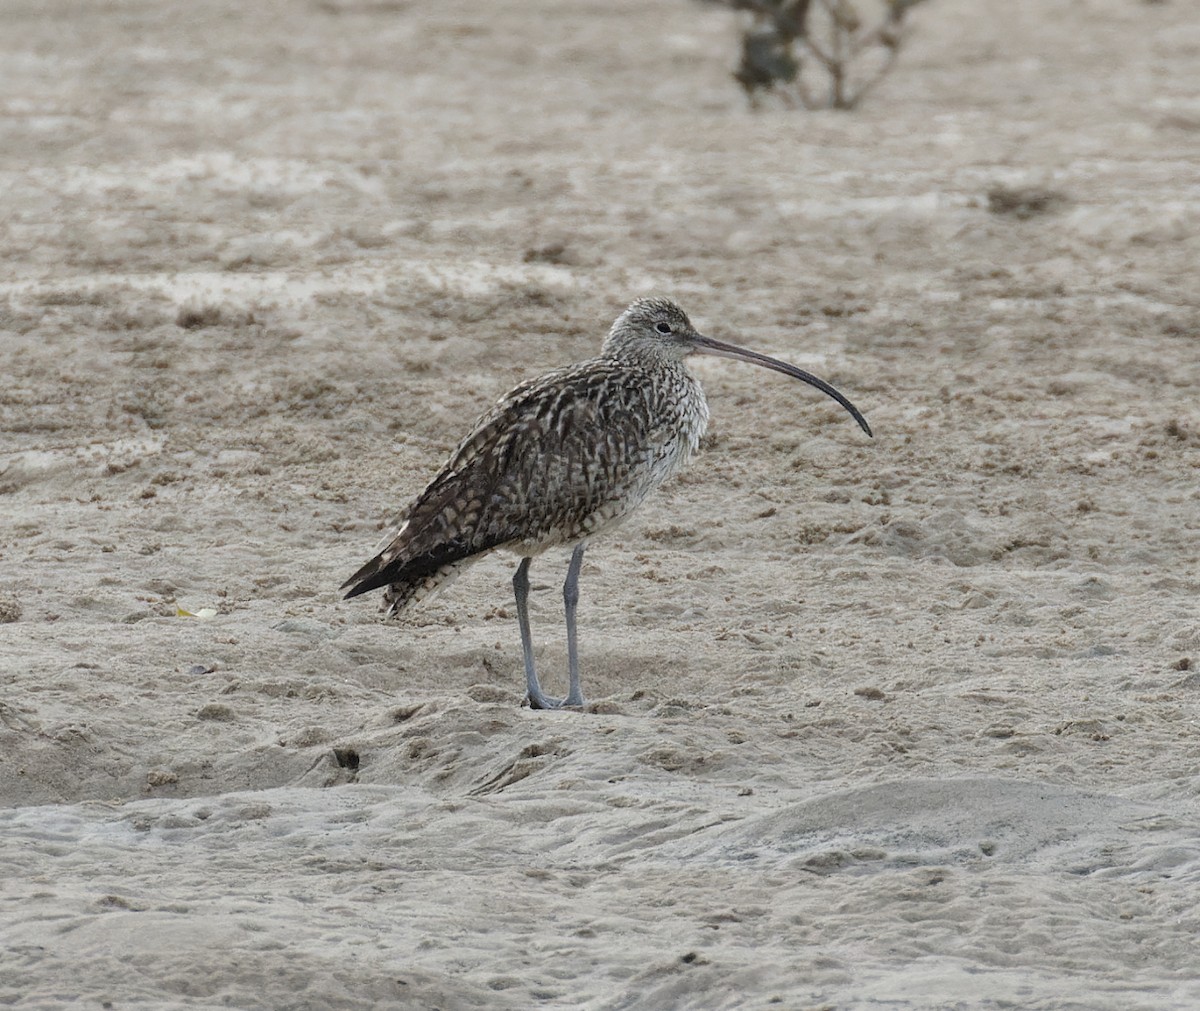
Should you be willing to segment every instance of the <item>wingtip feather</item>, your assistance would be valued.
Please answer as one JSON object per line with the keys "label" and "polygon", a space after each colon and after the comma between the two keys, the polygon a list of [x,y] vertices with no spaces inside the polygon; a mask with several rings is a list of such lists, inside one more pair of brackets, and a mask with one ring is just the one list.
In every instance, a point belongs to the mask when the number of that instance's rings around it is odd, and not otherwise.
{"label": "wingtip feather", "polygon": [[390,579],[380,577],[380,572],[382,568],[382,556],[376,556],[361,567],[339,587],[339,591],[349,591],[344,593],[343,599],[349,599],[368,592],[386,584]]}

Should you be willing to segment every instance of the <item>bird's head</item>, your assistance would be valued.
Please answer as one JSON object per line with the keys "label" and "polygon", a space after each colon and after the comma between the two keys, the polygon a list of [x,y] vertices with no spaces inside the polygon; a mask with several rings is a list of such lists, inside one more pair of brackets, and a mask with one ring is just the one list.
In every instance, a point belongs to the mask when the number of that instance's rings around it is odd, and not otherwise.
{"label": "bird's head", "polygon": [[796,367],[768,356],[705,336],[695,329],[684,311],[674,301],[659,297],[636,299],[615,321],[603,345],[602,356],[659,365],[665,362],[680,362],[689,354],[703,354],[736,359],[765,367],[800,380],[824,392],[844,407],[869,437],[872,433],[864,417],[848,399],[828,383]]}
{"label": "bird's head", "polygon": [[604,355],[614,357],[633,357],[648,355],[655,359],[678,361],[697,350],[694,343],[696,338],[701,338],[682,309],[674,302],[665,298],[654,297],[635,300],[613,323],[603,348]]}

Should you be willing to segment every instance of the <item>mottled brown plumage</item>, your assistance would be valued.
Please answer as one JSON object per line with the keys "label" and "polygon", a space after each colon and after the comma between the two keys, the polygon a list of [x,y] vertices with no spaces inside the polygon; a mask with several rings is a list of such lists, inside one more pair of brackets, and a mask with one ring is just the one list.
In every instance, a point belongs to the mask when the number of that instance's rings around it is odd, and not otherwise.
{"label": "mottled brown plumage", "polygon": [[[694,454],[707,425],[708,411],[703,390],[682,364],[688,353],[706,353],[752,361],[811,383],[840,401],[870,435],[863,416],[834,388],[794,367],[699,335],[679,306],[665,299],[640,299],[616,320],[597,358],[550,372],[516,387],[478,420],[438,475],[410,507],[386,546],[343,584],[349,598],[384,586],[390,615],[449,581],[466,565],[498,547],[514,551],[523,558],[515,580],[530,703],[539,709],[581,704],[574,627],[575,586],[586,540],[623,519]],[[565,587],[571,691],[562,703],[542,695],[534,669],[525,598],[530,559],[559,544],[576,546]]]}

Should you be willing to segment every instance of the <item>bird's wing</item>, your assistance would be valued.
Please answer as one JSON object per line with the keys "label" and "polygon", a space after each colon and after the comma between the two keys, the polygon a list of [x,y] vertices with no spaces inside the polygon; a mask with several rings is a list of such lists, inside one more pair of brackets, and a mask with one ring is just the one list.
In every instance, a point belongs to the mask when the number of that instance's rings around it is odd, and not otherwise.
{"label": "bird's wing", "polygon": [[394,582],[414,578],[501,545],[524,540],[535,542],[557,524],[568,524],[594,507],[595,500],[607,493],[596,478],[596,460],[627,452],[628,432],[618,439],[612,433],[612,406],[603,395],[610,384],[622,378],[594,362],[561,369],[516,387],[478,420],[431,483],[410,506],[389,543],[342,586],[350,597]]}

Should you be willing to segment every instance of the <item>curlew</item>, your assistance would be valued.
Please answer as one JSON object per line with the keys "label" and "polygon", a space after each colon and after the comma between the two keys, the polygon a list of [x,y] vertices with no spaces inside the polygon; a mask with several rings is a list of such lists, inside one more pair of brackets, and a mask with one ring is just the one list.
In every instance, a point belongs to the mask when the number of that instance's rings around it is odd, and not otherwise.
{"label": "curlew", "polygon": [[[383,587],[389,616],[445,584],[465,566],[497,548],[515,552],[520,558],[513,580],[529,704],[538,710],[583,705],[575,630],[579,575],[587,541],[621,521],[695,453],[709,421],[704,391],[683,365],[687,355],[707,354],[754,363],[806,382],[835,399],[870,437],[871,429],[858,409],[830,384],[792,365],[700,334],[676,303],[659,297],[635,300],[614,323],[597,358],[549,372],[517,386],[478,420],[431,483],[412,503],[382,550],[343,584],[346,599]],[[528,614],[529,570],[533,558],[556,546],[573,547],[563,588],[568,652],[568,694],[561,700],[545,696],[537,676]]]}

